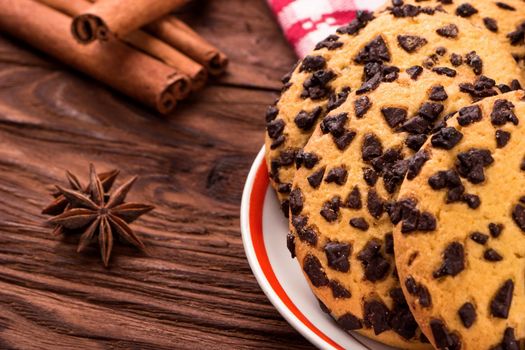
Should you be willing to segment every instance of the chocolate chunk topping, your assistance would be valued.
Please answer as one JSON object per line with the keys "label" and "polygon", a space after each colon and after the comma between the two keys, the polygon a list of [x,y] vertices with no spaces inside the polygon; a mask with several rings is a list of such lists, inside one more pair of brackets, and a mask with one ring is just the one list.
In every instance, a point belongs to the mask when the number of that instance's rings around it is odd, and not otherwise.
{"label": "chocolate chunk topping", "polygon": [[326,98],[331,92],[331,89],[326,85],[336,77],[335,73],[330,70],[321,70],[314,73],[304,81],[303,86],[304,89],[300,96],[305,99],[309,98],[313,100],[318,100]]}
{"label": "chocolate chunk topping", "polygon": [[376,183],[378,179],[378,175],[376,171],[370,168],[363,168],[363,177],[366,183],[370,186],[374,186]]}
{"label": "chocolate chunk topping", "polygon": [[486,17],[482,19],[485,26],[489,31],[494,32],[498,32],[498,25],[496,20],[492,18],[488,17]]}
{"label": "chocolate chunk topping", "polygon": [[417,135],[409,135],[405,141],[405,143],[407,147],[414,151],[418,151],[421,148],[428,138],[427,135],[421,134]]}
{"label": "chocolate chunk topping", "polygon": [[406,68],[406,73],[409,75],[412,80],[417,80],[420,75],[421,75],[423,71],[423,67],[419,66],[413,66],[407,69]]}
{"label": "chocolate chunk topping", "polygon": [[453,66],[456,67],[460,66],[463,62],[463,60],[461,56],[457,54],[453,53],[450,56],[450,61]]}
{"label": "chocolate chunk topping", "polygon": [[295,160],[297,169],[299,168],[303,165],[308,169],[312,169],[318,162],[319,161],[319,157],[314,153],[305,152],[301,149],[297,154]]}
{"label": "chocolate chunk topping", "polygon": [[488,241],[489,237],[488,235],[478,232],[473,232],[475,233],[471,233],[470,236],[471,240],[472,240],[477,243],[483,245]]}
{"label": "chocolate chunk topping", "polygon": [[368,22],[375,18],[371,12],[363,11],[357,11],[355,19],[351,21],[348,25],[338,28],[337,31],[338,34],[346,34],[353,35],[357,34],[360,30],[366,26]]}
{"label": "chocolate chunk topping", "polygon": [[504,228],[504,225],[502,224],[491,223],[488,225],[489,231],[492,237],[496,238],[500,236]]}
{"label": "chocolate chunk topping", "polygon": [[429,154],[424,150],[419,150],[410,160],[408,166],[407,179],[410,180],[414,179],[420,172],[423,166],[430,158]]}
{"label": "chocolate chunk topping", "polygon": [[449,332],[449,331],[445,325],[442,320],[436,319],[430,319],[430,326],[434,340],[436,345],[439,349],[458,350],[461,348],[461,343],[458,337],[454,334]]}
{"label": "chocolate chunk topping", "polygon": [[436,48],[435,52],[440,56],[444,56],[446,54],[447,50],[446,48],[441,46],[441,47]]}
{"label": "chocolate chunk topping", "polygon": [[339,210],[341,205],[341,201],[339,196],[334,196],[331,200],[327,201],[324,203],[320,212],[321,216],[323,216],[324,219],[329,222],[333,222],[337,220],[339,216]]}
{"label": "chocolate chunk topping", "polygon": [[472,68],[474,73],[478,75],[482,74],[483,63],[480,57],[476,53],[474,50],[466,55],[466,63]]}
{"label": "chocolate chunk topping", "polygon": [[431,138],[431,142],[432,146],[436,148],[440,148],[448,150],[452,149],[462,138],[463,134],[454,128],[452,127],[444,127],[434,134]]}
{"label": "chocolate chunk topping", "polygon": [[475,149],[473,148],[468,151],[457,154],[457,160],[455,165],[460,176],[467,178],[467,180],[474,184],[479,184],[485,180],[484,167],[488,166],[494,162],[494,160],[489,150],[483,149]]}
{"label": "chocolate chunk topping", "polygon": [[513,108],[514,110],[514,106],[509,100],[499,99],[495,101],[491,115],[491,120],[492,124],[496,126],[500,126],[504,125],[508,122],[514,123],[513,124],[518,126],[519,121],[514,113]]}
{"label": "chocolate chunk topping", "polygon": [[424,38],[419,36],[411,35],[398,35],[397,38],[398,44],[406,51],[410,53],[412,53],[416,51],[421,47],[427,44],[429,42]]}
{"label": "chocolate chunk topping", "polygon": [[433,101],[443,101],[447,99],[449,97],[448,96],[443,86],[441,85],[435,85],[437,86],[433,86],[431,90],[429,95],[429,99]]}
{"label": "chocolate chunk topping", "polygon": [[358,218],[354,218],[350,219],[350,226],[351,226],[358,229],[363,231],[367,231],[369,227],[369,225],[366,220],[362,217],[356,217]]}
{"label": "chocolate chunk topping", "polygon": [[361,194],[358,187],[356,185],[350,193],[346,201],[346,206],[351,209],[361,209],[362,205]]}
{"label": "chocolate chunk topping", "polygon": [[512,214],[513,220],[522,231],[525,232],[525,206],[521,204],[517,204],[514,208]]}
{"label": "chocolate chunk topping", "polygon": [[496,2],[496,5],[500,8],[506,10],[512,11],[516,11],[516,9],[512,6],[502,2]]}
{"label": "chocolate chunk topping", "polygon": [[509,132],[502,130],[497,130],[495,134],[496,142],[498,148],[502,148],[506,146],[510,139],[511,135]]}
{"label": "chocolate chunk topping", "polygon": [[477,78],[474,84],[470,83],[462,83],[458,86],[460,86],[460,91],[470,94],[474,101],[477,101],[485,97],[494,96],[498,94],[494,88],[496,84],[494,80],[482,75]]}
{"label": "chocolate chunk topping", "polygon": [[465,202],[471,209],[475,209],[479,207],[481,203],[479,196],[471,194],[463,194],[461,197],[461,201]]}
{"label": "chocolate chunk topping", "polygon": [[484,251],[484,259],[488,261],[495,262],[503,260],[503,257],[495,250],[491,248],[488,249]]}
{"label": "chocolate chunk topping", "polygon": [[444,75],[450,77],[455,77],[457,73],[455,70],[447,67],[436,67],[432,68],[432,71],[440,75]]}
{"label": "chocolate chunk topping", "polygon": [[284,120],[280,119],[276,119],[267,123],[267,131],[270,138],[275,139],[282,134],[283,130],[284,130],[285,124]]}
{"label": "chocolate chunk topping", "polygon": [[315,107],[311,112],[301,111],[298,113],[294,120],[294,121],[298,128],[302,129],[303,130],[309,130],[311,129],[322,112],[322,108],[320,107]]}
{"label": "chocolate chunk topping", "polygon": [[330,95],[327,106],[327,111],[330,111],[335,109],[342,105],[346,100],[351,90],[349,87],[345,87],[340,92],[336,94],[334,93]]}
{"label": "chocolate chunk topping", "polygon": [[371,239],[365,246],[362,251],[358,254],[357,259],[361,261],[364,271],[366,279],[372,282],[378,281],[382,279],[387,275],[390,268],[390,264],[388,260],[382,255],[381,251],[381,245],[380,241],[376,239]]}
{"label": "chocolate chunk topping", "polygon": [[374,189],[370,189],[368,193],[367,200],[367,207],[370,214],[372,216],[377,219],[379,219],[383,213],[384,209],[384,204],[383,200],[377,193]]}
{"label": "chocolate chunk topping", "polygon": [[520,350],[519,341],[516,340],[514,332],[514,329],[510,327],[507,327],[504,332],[504,334],[502,342],[497,346],[492,348],[491,350]]}
{"label": "chocolate chunk topping", "polygon": [[351,297],[351,293],[344,287],[338,282],[334,280],[331,280],[329,284],[330,288],[331,288],[333,297],[337,299],[339,298],[343,299],[344,298],[349,298]]}
{"label": "chocolate chunk topping", "polygon": [[354,131],[345,131],[342,136],[336,137],[334,135],[334,142],[339,150],[343,150],[347,148],[356,136],[356,132]]}
{"label": "chocolate chunk topping", "polygon": [[280,205],[281,209],[281,210],[286,218],[290,217],[289,216],[289,200],[286,199],[286,200],[281,201]]}
{"label": "chocolate chunk topping", "polygon": [[357,55],[353,60],[357,63],[362,64],[370,62],[378,62],[383,61],[387,62],[391,59],[389,50],[383,38],[379,34],[378,36],[364,46],[364,47]]}
{"label": "chocolate chunk topping", "polygon": [[525,21],[517,25],[516,30],[507,34],[507,38],[511,39],[510,40],[511,45],[515,46],[520,45],[524,43],[525,35]]}
{"label": "chocolate chunk topping", "polygon": [[301,191],[299,188],[295,188],[290,194],[289,198],[290,204],[289,202],[290,208],[290,209],[293,215],[299,215],[303,208],[303,196]]}
{"label": "chocolate chunk topping", "polygon": [[446,276],[455,276],[461,272],[464,268],[465,264],[464,259],[464,249],[462,244],[458,242],[451,242],[445,249],[443,256],[443,262],[441,266],[433,273],[433,278],[438,278]]}
{"label": "chocolate chunk topping", "polygon": [[341,167],[335,167],[330,170],[325,178],[325,182],[328,183],[335,183],[339,185],[343,185],[346,181],[347,177],[347,170]]}
{"label": "chocolate chunk topping", "polygon": [[275,119],[277,116],[279,112],[278,108],[274,105],[270,105],[267,109],[265,117],[267,123]]}
{"label": "chocolate chunk topping", "polygon": [[426,308],[431,307],[432,303],[430,294],[427,288],[421,284],[416,282],[412,276],[408,276],[405,282],[405,286],[407,289],[408,293],[412,295],[417,297],[419,302],[420,306]]}
{"label": "chocolate chunk topping", "polygon": [[295,237],[290,231],[287,235],[287,247],[291,255],[291,257],[292,259],[296,257],[295,248]]}
{"label": "chocolate chunk topping", "polygon": [[368,96],[361,96],[354,101],[354,104],[355,114],[357,118],[362,118],[370,108],[371,108],[372,104]]}
{"label": "chocolate chunk topping", "polygon": [[290,193],[292,185],[291,183],[280,183],[282,184],[278,184],[278,192],[281,193]]}
{"label": "chocolate chunk topping", "polygon": [[303,262],[303,269],[310,281],[315,287],[319,287],[326,286],[330,283],[323,268],[318,258],[310,254],[308,254],[305,258]]}
{"label": "chocolate chunk topping", "polygon": [[458,36],[459,32],[459,31],[458,27],[454,24],[449,24],[449,25],[439,28],[436,31],[438,35],[449,38],[455,38]]}
{"label": "chocolate chunk topping", "polygon": [[328,266],[335,270],[342,272],[349,272],[350,266],[349,257],[351,253],[351,246],[349,243],[329,242],[324,248],[328,263]]}
{"label": "chocolate chunk topping", "polygon": [[382,80],[382,76],[381,73],[378,73],[375,75],[370,79],[366,81],[356,90],[356,94],[359,95],[375,90],[378,87]]}
{"label": "chocolate chunk topping", "polygon": [[481,109],[478,105],[474,105],[472,106],[464,107],[459,110],[459,116],[457,117],[458,123],[462,126],[466,126],[475,122],[479,122],[482,118],[482,114]]}
{"label": "chocolate chunk topping", "polygon": [[442,189],[448,186],[447,181],[447,172],[445,171],[438,171],[428,179],[428,182],[432,189],[437,190]]}
{"label": "chocolate chunk topping", "polygon": [[491,313],[494,317],[506,319],[508,316],[512,301],[514,288],[514,283],[511,279],[507,279],[503,284],[498,290],[492,300],[490,306]]}
{"label": "chocolate chunk topping", "polygon": [[421,106],[418,112],[418,115],[431,122],[434,122],[439,117],[442,112],[444,108],[443,104],[431,102],[426,102],[421,105]]}
{"label": "chocolate chunk topping", "polygon": [[283,144],[285,140],[286,139],[284,135],[281,135],[272,141],[270,147],[272,150],[277,148]]}
{"label": "chocolate chunk topping", "polygon": [[401,127],[401,130],[413,134],[422,134],[426,133],[430,126],[428,121],[423,118],[419,116],[418,116],[411,118],[404,123]]}
{"label": "chocolate chunk topping", "polygon": [[478,10],[468,3],[465,3],[457,7],[456,11],[456,15],[467,18],[479,12],[478,11]]}
{"label": "chocolate chunk topping", "polygon": [[299,68],[299,72],[312,72],[317,71],[323,69],[326,65],[326,61],[323,56],[313,55],[315,56],[307,56],[303,59],[302,63]]}
{"label": "chocolate chunk topping", "polygon": [[389,293],[394,301],[394,306],[391,312],[390,322],[389,323],[393,331],[395,332],[407,340],[411,340],[415,336],[418,326],[412,314],[409,309],[405,299],[402,292],[401,288],[393,288]]}
{"label": "chocolate chunk topping", "polygon": [[307,178],[308,183],[309,183],[312,188],[318,188],[320,185],[324,175],[325,171],[325,167],[322,168],[313,173],[309,176]]}
{"label": "chocolate chunk topping", "polygon": [[343,46],[343,43],[338,41],[339,37],[340,36],[334,35],[330,35],[321,41],[315,46],[315,50],[319,50],[323,48],[327,48],[329,50],[334,50],[339,48]]}
{"label": "chocolate chunk topping", "polygon": [[382,145],[380,140],[373,134],[367,134],[364,138],[362,148],[362,159],[365,161],[369,161],[381,155],[383,151]]}
{"label": "chocolate chunk topping", "polygon": [[308,218],[304,216],[298,215],[292,217],[292,224],[296,230],[298,236],[300,240],[309,244],[312,246],[317,246],[318,236],[315,228],[311,226],[309,227],[305,226],[308,224]]}
{"label": "chocolate chunk topping", "polygon": [[365,301],[364,308],[364,322],[366,327],[372,327],[376,335],[380,334],[387,330],[391,329],[389,323],[390,313],[388,307],[380,301],[376,300],[371,300],[369,301]]}
{"label": "chocolate chunk topping", "polygon": [[394,253],[394,246],[393,235],[392,233],[388,233],[386,234],[385,235],[385,253],[388,254],[393,255]]}
{"label": "chocolate chunk topping", "polygon": [[336,137],[342,136],[345,131],[344,126],[348,119],[347,113],[341,113],[334,115],[329,115],[324,118],[320,125],[321,130],[324,134],[329,133]]}
{"label": "chocolate chunk topping", "polygon": [[382,108],[381,111],[384,117],[388,124],[391,128],[394,128],[398,126],[406,120],[407,116],[407,110],[405,109],[393,107],[385,107],[387,108]]}
{"label": "chocolate chunk topping", "polygon": [[317,298],[318,303],[320,308],[323,312],[327,314],[331,314],[331,310],[320,300]]}
{"label": "chocolate chunk topping", "polygon": [[355,330],[363,328],[363,326],[360,319],[357,318],[357,317],[350,313],[346,313],[337,319],[336,321],[343,329],[348,331]]}

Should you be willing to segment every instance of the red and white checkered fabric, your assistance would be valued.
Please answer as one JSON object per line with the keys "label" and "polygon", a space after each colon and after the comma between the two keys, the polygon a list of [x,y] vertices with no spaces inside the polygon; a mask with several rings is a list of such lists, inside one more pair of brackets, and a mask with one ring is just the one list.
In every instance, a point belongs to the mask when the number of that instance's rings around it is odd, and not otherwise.
{"label": "red and white checkered fabric", "polygon": [[329,35],[334,33],[337,28],[350,22],[355,16],[356,11],[361,10],[366,10],[373,11],[384,4],[387,0],[268,0],[269,4],[276,16],[282,28],[285,35],[299,57],[303,57],[314,48],[315,44]]}

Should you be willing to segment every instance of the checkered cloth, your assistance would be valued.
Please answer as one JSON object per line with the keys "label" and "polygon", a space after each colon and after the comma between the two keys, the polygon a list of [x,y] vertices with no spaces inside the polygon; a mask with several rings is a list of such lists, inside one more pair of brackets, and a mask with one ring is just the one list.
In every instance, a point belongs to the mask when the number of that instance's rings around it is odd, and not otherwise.
{"label": "checkered cloth", "polygon": [[329,35],[334,33],[337,28],[348,23],[355,17],[356,11],[361,10],[366,10],[373,11],[384,4],[387,0],[268,0],[269,4],[276,16],[282,28],[285,35],[299,57],[303,57],[314,48],[315,44]]}

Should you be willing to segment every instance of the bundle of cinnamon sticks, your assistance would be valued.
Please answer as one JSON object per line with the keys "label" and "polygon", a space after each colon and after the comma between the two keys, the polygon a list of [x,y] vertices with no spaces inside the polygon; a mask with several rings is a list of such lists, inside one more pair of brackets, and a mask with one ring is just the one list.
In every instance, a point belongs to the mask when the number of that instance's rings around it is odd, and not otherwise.
{"label": "bundle of cinnamon sticks", "polygon": [[228,62],[226,55],[209,43],[187,25],[171,13],[187,4],[188,0],[0,0],[0,30],[23,40],[28,43],[121,92],[149,106],[164,114],[172,111],[178,102],[205,85],[209,75],[216,76],[224,73]]}

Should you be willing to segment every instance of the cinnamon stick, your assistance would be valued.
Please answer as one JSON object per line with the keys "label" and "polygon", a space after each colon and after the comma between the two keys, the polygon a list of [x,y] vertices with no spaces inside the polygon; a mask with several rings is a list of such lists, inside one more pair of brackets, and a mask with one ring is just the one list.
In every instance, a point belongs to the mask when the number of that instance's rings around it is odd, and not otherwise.
{"label": "cinnamon stick", "polygon": [[219,75],[225,72],[228,61],[226,55],[220,51],[194,31],[182,21],[172,15],[168,15],[161,19],[148,24],[145,28],[146,30],[167,43],[181,51],[206,67],[211,75]]}
{"label": "cinnamon stick", "polygon": [[107,40],[110,35],[122,38],[128,34],[186,4],[190,0],[162,0],[158,1],[144,0],[134,0],[130,1],[114,0],[99,0],[86,11],[74,18],[72,29],[74,37],[80,42],[85,44],[95,40]]}
{"label": "cinnamon stick", "polygon": [[109,41],[103,47],[98,42],[88,46],[78,45],[69,33],[71,18],[64,14],[34,0],[0,0],[0,7],[2,11],[0,18],[0,30],[8,33],[53,56],[67,64],[80,70],[98,80],[131,97],[155,108],[162,113],[168,113],[175,107],[178,94],[187,89],[188,79],[174,69],[116,40]]}
{"label": "cinnamon stick", "polygon": [[[148,54],[159,59],[165,63],[190,77],[192,90],[199,90],[205,85],[207,78],[207,73],[203,66],[194,61],[179,51],[164,42],[145,32],[138,30],[127,35],[122,39],[138,49],[143,51]],[[71,16],[76,16],[86,11],[92,6],[91,2],[84,0],[36,0]]]}

